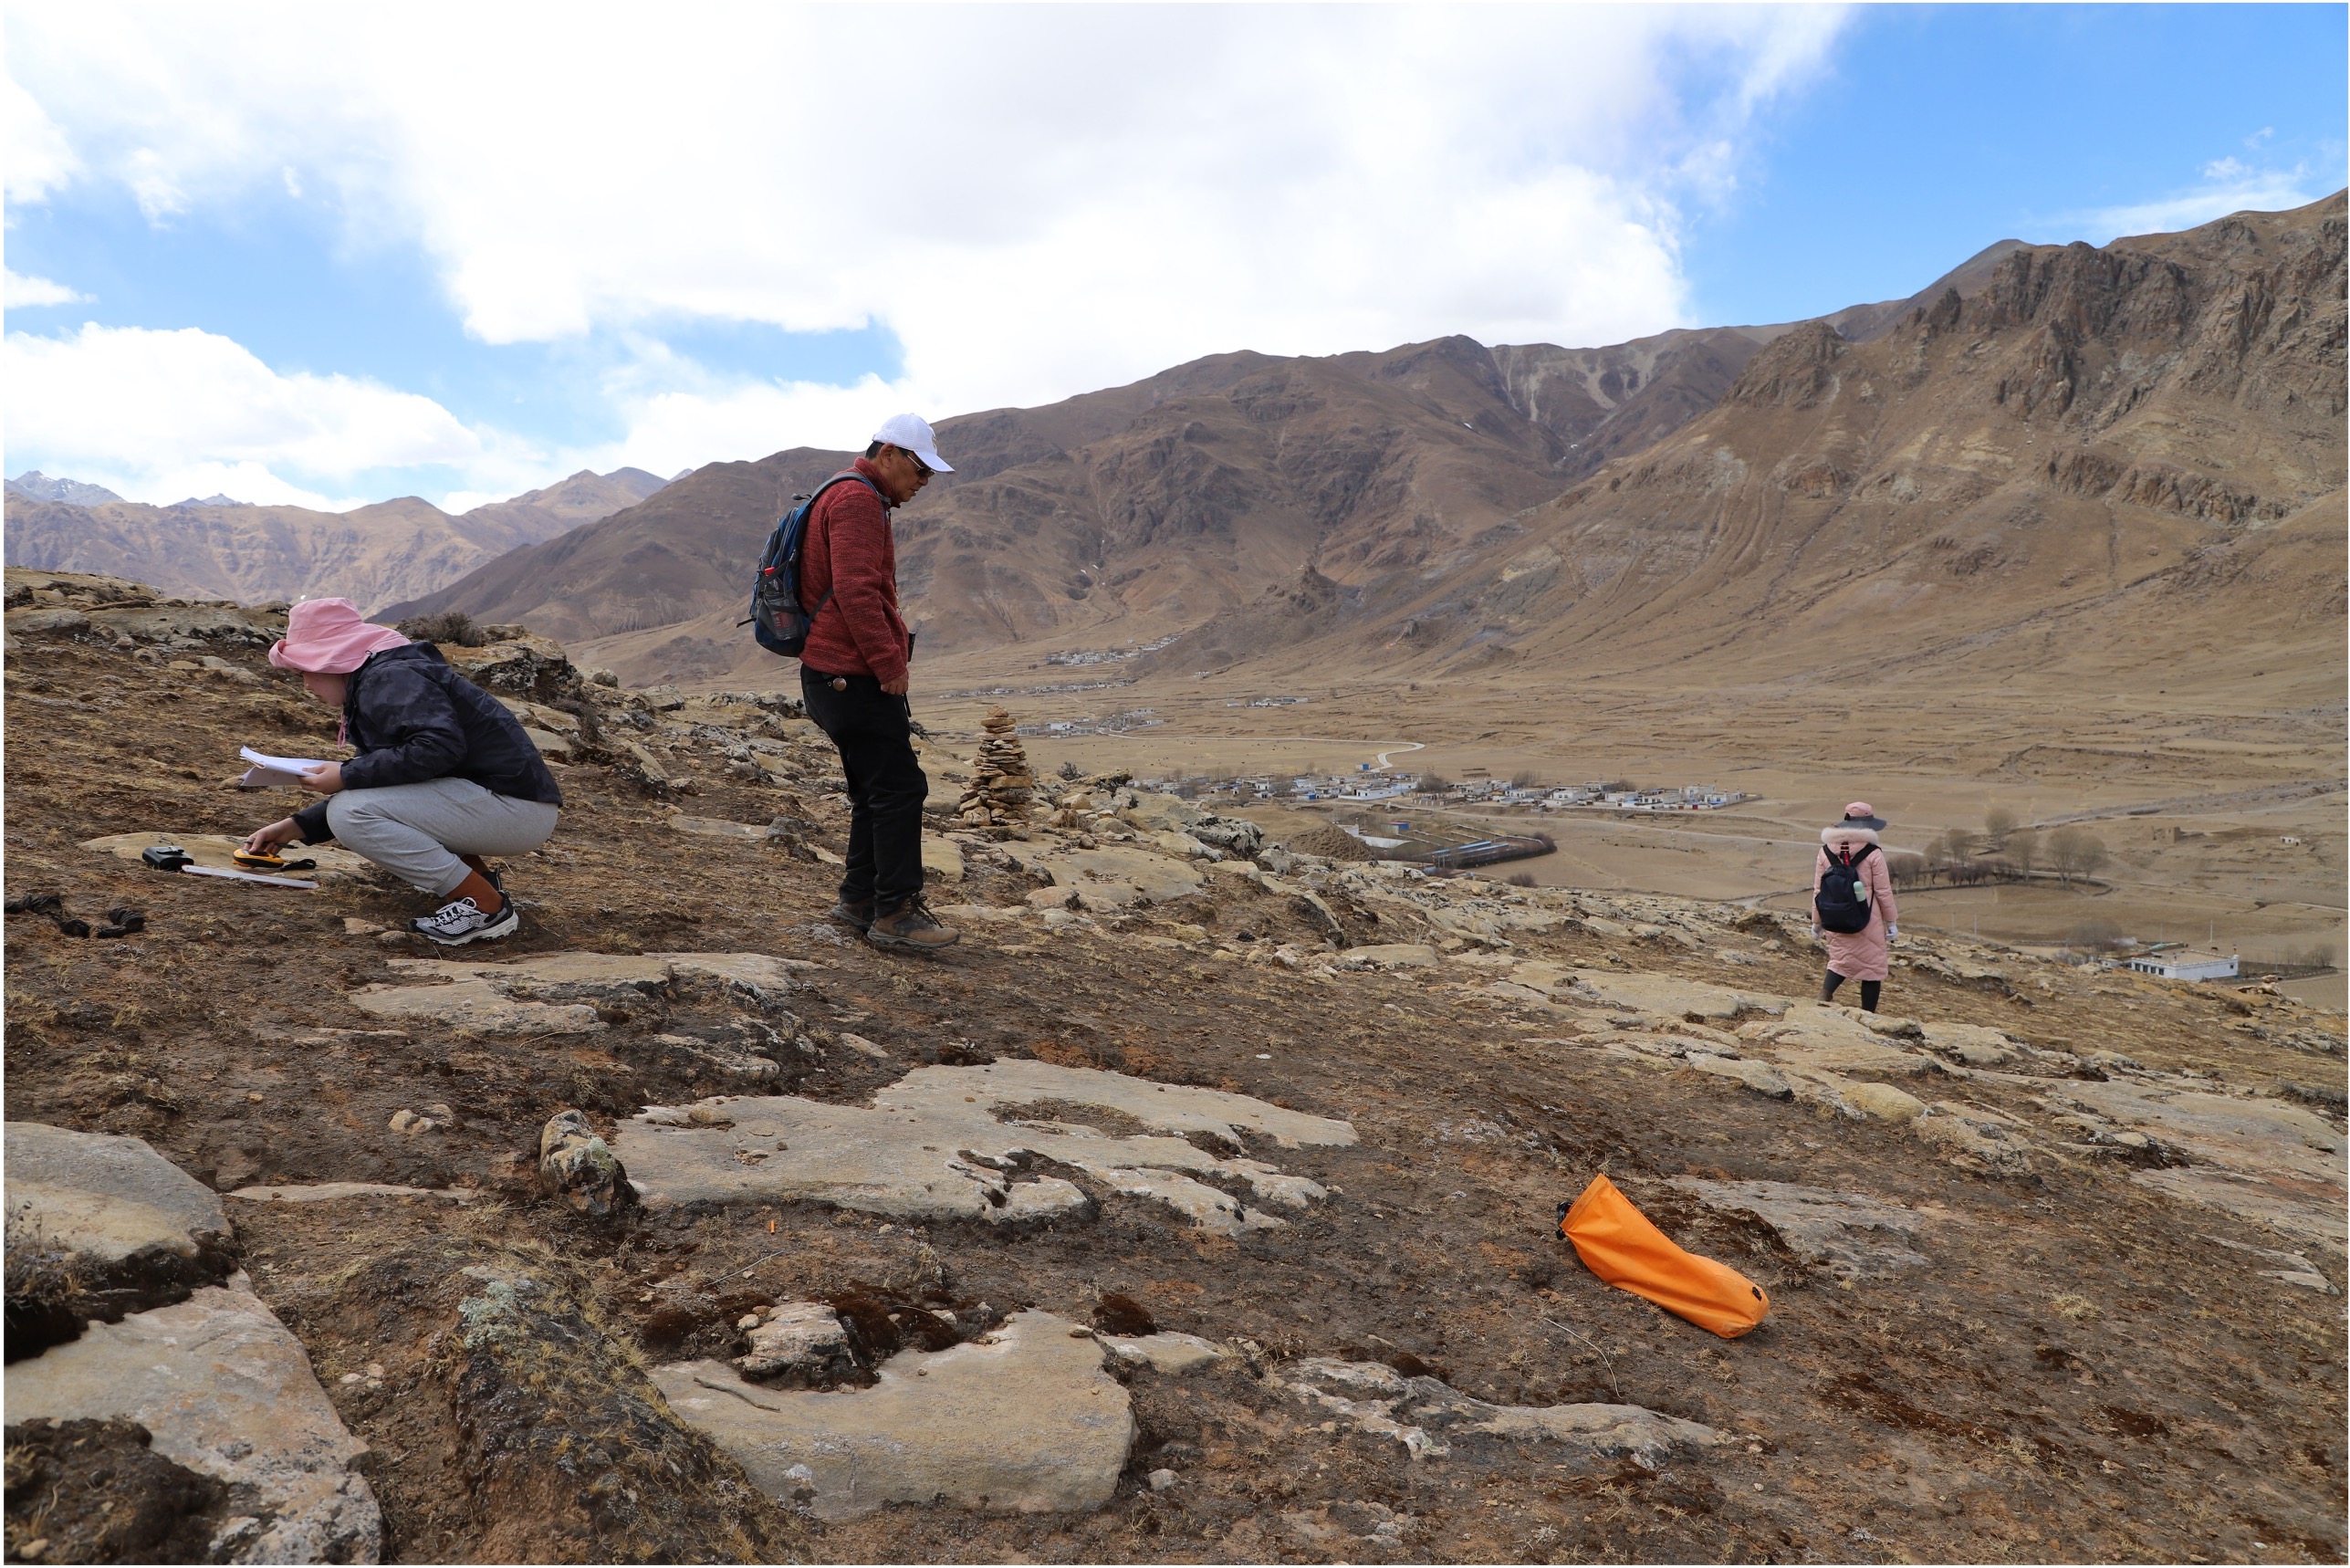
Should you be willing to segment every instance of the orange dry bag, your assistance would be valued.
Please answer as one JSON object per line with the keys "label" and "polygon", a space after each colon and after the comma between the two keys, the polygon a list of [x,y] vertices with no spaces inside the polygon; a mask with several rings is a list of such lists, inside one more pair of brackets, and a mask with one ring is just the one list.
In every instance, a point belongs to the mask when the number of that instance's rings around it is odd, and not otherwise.
{"label": "orange dry bag", "polygon": [[1741,1337],[1760,1323],[1769,1310],[1769,1300],[1761,1289],[1725,1264],[1687,1252],[1666,1237],[1603,1174],[1594,1177],[1578,1199],[1560,1215],[1559,1230],[1574,1247],[1582,1263],[1603,1281],[1633,1292],[1725,1338]]}

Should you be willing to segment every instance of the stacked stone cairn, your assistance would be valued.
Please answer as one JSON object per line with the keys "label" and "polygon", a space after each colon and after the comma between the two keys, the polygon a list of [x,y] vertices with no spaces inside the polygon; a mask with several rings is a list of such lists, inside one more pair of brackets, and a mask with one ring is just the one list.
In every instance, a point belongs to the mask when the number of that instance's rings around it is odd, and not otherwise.
{"label": "stacked stone cairn", "polygon": [[977,755],[973,780],[966,789],[958,806],[959,819],[965,826],[1004,826],[1027,819],[1036,783],[1016,730],[1016,720],[1005,708],[995,707],[981,720],[985,737]]}

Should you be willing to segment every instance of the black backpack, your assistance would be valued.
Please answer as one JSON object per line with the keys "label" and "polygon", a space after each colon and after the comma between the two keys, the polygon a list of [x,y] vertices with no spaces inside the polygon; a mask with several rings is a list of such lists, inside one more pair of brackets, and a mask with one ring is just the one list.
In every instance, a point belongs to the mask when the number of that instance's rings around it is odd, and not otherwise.
{"label": "black backpack", "polygon": [[817,499],[836,484],[848,480],[862,484],[881,497],[882,492],[862,475],[846,470],[827,479],[815,493],[793,496],[794,506],[778,522],[758,560],[748,621],[758,644],[779,655],[797,658],[802,654],[813,621],[831,596],[830,588],[812,611],[802,607],[800,579],[807,526]]}
{"label": "black backpack", "polygon": [[1865,844],[1848,859],[1832,854],[1815,897],[1815,918],[1824,931],[1848,935],[1856,934],[1868,928],[1873,911],[1858,867],[1876,848]]}

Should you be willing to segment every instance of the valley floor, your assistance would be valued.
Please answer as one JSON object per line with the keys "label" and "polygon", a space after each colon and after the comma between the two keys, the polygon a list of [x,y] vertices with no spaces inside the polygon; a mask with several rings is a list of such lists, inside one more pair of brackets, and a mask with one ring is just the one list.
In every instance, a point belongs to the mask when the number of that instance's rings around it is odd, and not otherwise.
{"label": "valley floor", "polygon": [[[558,840],[507,869],[526,912],[522,935],[475,957],[502,965],[562,954],[765,953],[799,960],[783,1020],[709,983],[644,983],[563,1033],[506,1033],[489,1015],[397,1020],[360,1006],[433,955],[389,935],[423,901],[362,877],[298,893],[159,874],[77,845],[110,833],[243,833],[284,804],[225,789],[239,743],[321,746],[331,723],[245,649],[228,676],[162,668],[90,640],[26,637],[7,661],[7,892],[59,892],[77,914],[136,904],[148,928],[120,941],[78,940],[21,913],[7,920],[7,1119],[137,1136],[214,1188],[370,1181],[470,1195],[227,1204],[256,1294],[292,1331],[366,1458],[387,1561],[2341,1561],[2345,1548],[2341,1028],[2321,1011],[2077,972],[1953,936],[1906,946],[1885,1008],[1918,1027],[1828,1068],[1817,1040],[1862,1023],[1811,1003],[1820,963],[1795,921],[1703,899],[1495,891],[1490,907],[1300,863],[1286,874],[1196,874],[1197,891],[1127,906],[1047,907],[1038,858],[1075,837],[1041,828],[955,838],[965,944],[932,962],[883,956],[823,925],[833,871],[756,831],[781,815],[837,852],[843,818],[808,737],[747,707],[598,705],[606,741],[576,747]],[[1276,1226],[1226,1236],[1073,1169],[1085,1207],[1030,1226],[897,1218],[808,1200],[656,1205],[590,1219],[538,1187],[541,1124],[575,1106],[627,1156],[638,1112],[753,1092],[852,1106],[923,1066],[1032,1061],[1224,1091],[1353,1124],[1358,1143],[1247,1150],[1327,1192]],[[642,1369],[743,1353],[742,1316],[767,1303],[854,1297],[982,1325],[1023,1308],[1112,1328],[1123,1296],[1163,1329],[1232,1347],[1206,1374],[1116,1368],[1136,1429],[1107,1503],[1089,1511],[1013,1514],[933,1503],[830,1518],[752,1495],[737,1463],[679,1424]],[[1463,1435],[1429,1458],[1296,1386],[1311,1357],[1399,1366],[1496,1405],[1628,1404],[1710,1426],[1727,1440],[1647,1464],[1560,1444]],[[1764,1326],[1726,1342],[1596,1281],[1554,1232],[1555,1209],[1604,1171],[1676,1240],[1740,1269],[1771,1293]],[[2123,1091],[2151,1118],[2184,1093],[2301,1126],[2323,1173],[2252,1219],[2162,1185],[2229,1171],[2187,1132],[2124,1136]],[[1703,1185],[1754,1180],[1866,1197],[1906,1217],[1853,1254],[1812,1252]],[[526,1275],[559,1311],[526,1364],[470,1338],[485,1278]],[[785,736],[789,769],[756,779],[727,765],[747,736]],[[1877,1079],[1937,1107],[1921,1122],[1860,1110]],[[763,1018],[788,1040],[748,1071],[733,1048]],[[1795,1087],[1760,1093],[1718,1071],[1743,1055]],[[1929,1047],[1937,1032],[1994,1044],[1980,1071]],[[10,1493],[9,1555],[59,1521],[28,1519]],[[655,747],[669,785],[652,784],[621,739]],[[1120,1135],[1114,1114],[1061,1106],[1057,1118]],[[1389,967],[1349,967],[1368,947],[1415,949]],[[425,1132],[389,1126],[439,1106]]]}
{"label": "valley floor", "polygon": [[[968,727],[987,701],[1009,702],[1029,727],[1141,714],[1122,734],[1036,735],[1029,747],[1043,767],[1123,768],[1148,776],[1348,772],[1365,763],[1457,779],[1474,768],[1503,780],[1523,771],[1554,785],[1623,778],[1645,785],[1712,784],[1759,797],[1729,810],[1665,819],[1577,811],[1439,814],[1510,832],[1538,829],[1559,839],[1559,854],[1510,866],[1542,883],[1742,900],[1808,884],[1812,844],[1850,799],[1868,799],[1889,821],[1886,844],[1923,850],[1948,828],[1978,832],[1993,808],[2029,826],[2081,825],[2113,854],[2094,889],[1937,891],[1918,898],[1915,925],[2017,943],[2059,945],[2087,922],[2109,923],[2121,934],[2271,955],[2321,946],[2345,956],[2345,721],[2336,670],[2331,695],[2304,706],[2299,687],[2255,693],[2228,686],[2181,694],[2177,708],[2158,708],[2059,688],[1980,692],[1933,689],[1832,695],[1781,686],[1696,690],[1613,681],[1555,690],[1507,679],[1417,686],[1340,682],[1296,688],[1308,702],[1268,710],[1245,706],[1262,692],[1243,674],[1076,692],[1045,691],[1069,671],[982,674],[959,667],[941,678],[1007,696],[928,699],[922,709],[945,727]],[[1311,807],[1326,818],[1425,813],[1426,801]],[[1307,825],[1298,801],[1249,815]]]}

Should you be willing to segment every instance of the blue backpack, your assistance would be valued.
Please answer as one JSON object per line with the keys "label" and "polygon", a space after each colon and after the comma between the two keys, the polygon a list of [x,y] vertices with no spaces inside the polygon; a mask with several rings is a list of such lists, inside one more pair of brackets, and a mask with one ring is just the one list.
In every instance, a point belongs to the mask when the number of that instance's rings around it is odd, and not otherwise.
{"label": "blue backpack", "polygon": [[799,586],[807,525],[816,501],[835,484],[849,480],[864,485],[880,497],[880,490],[862,476],[851,471],[831,476],[812,494],[793,496],[794,507],[778,520],[758,560],[748,620],[759,645],[778,655],[799,658],[803,653],[813,621],[832,595],[829,588],[813,611],[803,608]]}

